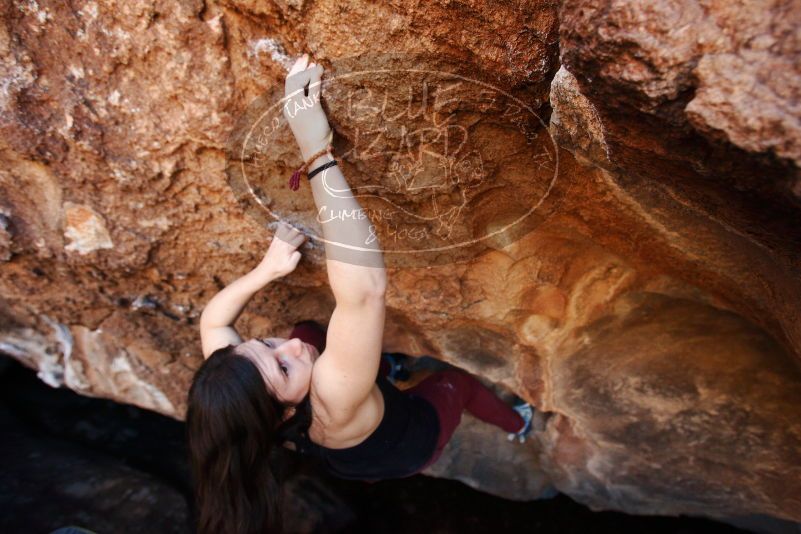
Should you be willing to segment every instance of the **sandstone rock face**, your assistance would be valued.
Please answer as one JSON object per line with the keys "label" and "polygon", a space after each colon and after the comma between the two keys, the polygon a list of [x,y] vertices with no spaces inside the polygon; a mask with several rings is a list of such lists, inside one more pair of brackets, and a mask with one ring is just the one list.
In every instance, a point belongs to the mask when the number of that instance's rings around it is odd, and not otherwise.
{"label": "sandstone rock face", "polygon": [[[213,293],[257,264],[279,217],[319,236],[313,201],[307,189],[292,193],[285,184],[299,157],[288,129],[278,129],[258,154],[260,173],[233,176],[231,146],[259,98],[275,102],[294,56],[308,50],[337,82],[324,87],[324,99],[346,175],[355,189],[387,191],[362,201],[377,214],[387,199],[426,223],[406,223],[403,239],[389,218],[377,223],[390,267],[385,350],[437,356],[514,391],[549,416],[534,442],[514,450],[494,446],[498,431],[468,420],[453,452],[431,474],[455,477],[499,495],[546,495],[552,486],[598,509],[720,516],[764,513],[801,522],[801,227],[800,10],[796,1],[750,0],[746,3],[601,0],[469,4],[427,3],[188,1],[162,3],[94,1],[77,7],[41,1],[0,5],[0,304],[0,350],[37,369],[42,380],[90,395],[113,398],[183,418],[187,385],[202,360],[196,321]],[[298,319],[327,321],[333,308],[319,240],[310,239],[297,271],[254,298],[236,325],[243,336],[287,333]],[[400,251],[431,221],[440,224],[427,237],[478,243],[466,253],[414,251],[419,261],[405,261]],[[403,110],[405,101],[427,110],[418,89],[424,85],[438,98],[432,112],[375,122],[376,115],[350,106],[385,99],[384,113]],[[436,190],[427,197],[408,187],[410,176]],[[482,446],[497,453],[497,466],[476,455]],[[378,124],[385,128],[378,140],[363,137]],[[371,77],[352,77],[364,65],[376,70]],[[427,72],[408,77],[410,63]],[[437,183],[444,167],[451,181]]]}

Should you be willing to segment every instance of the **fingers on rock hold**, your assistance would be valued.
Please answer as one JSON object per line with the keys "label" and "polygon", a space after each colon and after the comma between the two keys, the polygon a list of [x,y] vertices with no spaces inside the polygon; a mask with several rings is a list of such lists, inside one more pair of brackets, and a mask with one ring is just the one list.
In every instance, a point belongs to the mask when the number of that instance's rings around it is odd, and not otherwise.
{"label": "fingers on rock hold", "polygon": [[298,72],[300,72],[306,69],[306,61],[309,59],[305,53],[304,55],[298,58],[289,70],[288,77],[293,75]]}

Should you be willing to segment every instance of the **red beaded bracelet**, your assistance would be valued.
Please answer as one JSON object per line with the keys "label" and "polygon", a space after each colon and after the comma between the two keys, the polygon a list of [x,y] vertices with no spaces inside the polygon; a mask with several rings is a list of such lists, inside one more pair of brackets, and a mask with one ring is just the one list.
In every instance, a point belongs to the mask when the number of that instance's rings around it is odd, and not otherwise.
{"label": "red beaded bracelet", "polygon": [[301,167],[294,171],[289,181],[289,187],[294,191],[299,188],[300,176],[302,173],[307,172],[309,165],[315,160],[319,157],[334,149],[330,143],[327,147],[319,151],[309,158]]}

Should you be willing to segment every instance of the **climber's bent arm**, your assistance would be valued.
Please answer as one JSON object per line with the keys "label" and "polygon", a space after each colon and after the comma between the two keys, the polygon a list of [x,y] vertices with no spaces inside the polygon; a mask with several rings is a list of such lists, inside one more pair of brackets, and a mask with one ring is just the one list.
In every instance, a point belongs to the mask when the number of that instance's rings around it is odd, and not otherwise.
{"label": "climber's bent arm", "polygon": [[230,344],[236,345],[242,342],[233,325],[253,295],[267,285],[272,280],[256,269],[237,279],[218,292],[208,303],[201,314],[200,327],[202,350],[204,358],[208,358],[214,351]]}

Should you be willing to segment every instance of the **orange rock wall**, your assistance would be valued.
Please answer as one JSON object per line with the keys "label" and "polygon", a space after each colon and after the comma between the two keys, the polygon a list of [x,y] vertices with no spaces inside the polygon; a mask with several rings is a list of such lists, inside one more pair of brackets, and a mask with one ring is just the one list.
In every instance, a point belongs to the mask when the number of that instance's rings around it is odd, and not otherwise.
{"label": "orange rock wall", "polygon": [[[291,58],[307,50],[334,75],[355,64],[398,69],[390,52],[428,69],[468,74],[510,94],[543,121],[525,139],[470,93],[461,94],[449,111],[481,156],[486,180],[468,191],[456,231],[486,231],[536,203],[523,231],[493,240],[460,261],[438,255],[412,265],[390,257],[386,350],[435,355],[515,391],[548,416],[545,427],[524,451],[500,454],[497,464],[528,472],[531,498],[547,483],[600,510],[726,516],[760,513],[801,521],[801,327],[799,123],[799,8],[792,2],[751,0],[736,7],[727,2],[534,2],[414,3],[197,1],[170,2],[3,3],[0,11],[0,350],[39,370],[42,380],[90,395],[118,399],[182,418],[191,375],[202,361],[196,324],[205,303],[226,284],[255,266],[268,245],[272,230],[229,174],[231,136],[258,96],[279,96]],[[309,242],[297,271],[254,297],[237,325],[242,335],[287,334],[294,321],[311,318],[326,322],[333,308],[320,243]],[[309,190],[292,193],[283,185],[299,157],[290,136],[283,135],[266,150],[260,188],[276,215],[310,231],[318,228]],[[405,82],[379,75],[330,87],[323,95],[340,151],[353,148],[367,124],[347,114],[347,91],[370,87],[398,100],[406,94]],[[388,159],[342,161],[351,185],[389,184]],[[503,475],[484,469],[463,475],[476,486],[503,495],[510,493]],[[401,194],[391,197],[402,206],[426,209],[425,199]],[[547,154],[547,168],[533,166],[537,154]]]}

